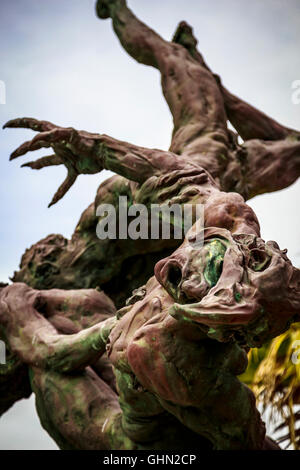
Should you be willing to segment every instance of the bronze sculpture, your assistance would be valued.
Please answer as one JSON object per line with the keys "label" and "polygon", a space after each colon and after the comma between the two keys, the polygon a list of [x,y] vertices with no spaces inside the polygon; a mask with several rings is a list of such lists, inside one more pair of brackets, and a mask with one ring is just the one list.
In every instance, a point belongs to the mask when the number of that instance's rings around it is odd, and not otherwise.
{"label": "bronze sculpture", "polygon": [[[13,276],[16,283],[1,290],[0,320],[4,336],[12,352],[12,367],[3,383],[7,385],[15,371],[29,367],[32,389],[36,394],[38,412],[43,425],[61,448],[184,448],[188,445],[226,449],[257,449],[275,447],[265,436],[264,426],[256,409],[253,394],[236,378],[247,366],[246,350],[279,334],[299,318],[299,274],[275,242],[262,242],[257,218],[244,200],[258,194],[283,188],[295,181],[299,174],[300,133],[282,126],[232,95],[223,87],[219,78],[211,73],[196,48],[196,41],[188,24],[180,23],[172,42],[166,42],[134,17],[123,0],[98,1],[97,11],[100,18],[111,17],[115,31],[125,49],[138,61],[158,68],[161,72],[163,91],[174,119],[174,129],[170,151],[150,150],[115,140],[105,135],[97,135],[68,128],[59,128],[48,122],[27,118],[10,121],[5,127],[27,127],[40,132],[32,141],[24,144],[11,155],[15,159],[30,150],[51,146],[56,154],[27,164],[34,169],[64,163],[69,175],[54,197],[52,203],[57,202],[74,182],[78,173],[96,173],[107,167],[119,174],[100,186],[95,203],[85,211],[70,242],[59,236],[50,236],[33,246],[23,257],[20,271]],[[95,235],[96,218],[93,210],[101,201],[116,203],[116,194],[128,195],[132,201],[149,205],[153,203],[203,204],[205,211],[204,247],[199,250],[191,244],[196,229],[192,228],[181,245],[175,240],[99,242]],[[123,289],[113,290],[131,262],[139,273],[139,259],[145,259],[143,276],[131,276]],[[116,315],[108,294],[120,309],[132,289],[146,283]],[[239,144],[236,135],[227,129],[227,118],[231,121],[245,143]],[[118,396],[109,362],[103,357],[105,350],[115,370]],[[24,374],[22,394],[31,393]],[[19,395],[15,393],[2,407],[7,408]],[[100,285],[106,294],[89,289]],[[108,252],[114,262],[107,266]],[[147,282],[155,265],[155,276]],[[88,289],[77,291],[53,289]],[[183,428],[187,439],[182,439]]]}

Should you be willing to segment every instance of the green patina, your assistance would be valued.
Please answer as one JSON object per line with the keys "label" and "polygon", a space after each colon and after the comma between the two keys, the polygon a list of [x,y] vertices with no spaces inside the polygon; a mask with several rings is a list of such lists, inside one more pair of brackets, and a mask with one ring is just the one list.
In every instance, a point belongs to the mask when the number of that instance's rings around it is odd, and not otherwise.
{"label": "green patina", "polygon": [[69,308],[69,303],[68,299],[65,299],[61,306],[61,310],[64,312],[67,312]]}
{"label": "green patina", "polygon": [[213,240],[207,245],[206,266],[204,270],[204,277],[210,288],[211,287],[215,286],[221,274],[225,252],[226,252],[226,247],[221,241],[217,240]]}

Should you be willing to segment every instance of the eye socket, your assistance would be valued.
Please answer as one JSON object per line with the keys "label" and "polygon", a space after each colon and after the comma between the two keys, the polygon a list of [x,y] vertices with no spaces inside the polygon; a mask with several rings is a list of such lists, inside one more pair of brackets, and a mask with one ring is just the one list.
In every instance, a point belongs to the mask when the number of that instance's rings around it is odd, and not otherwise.
{"label": "eye socket", "polygon": [[257,249],[252,249],[250,252],[250,259],[248,265],[251,270],[258,272],[265,270],[269,265],[271,260],[271,256],[269,255],[264,251],[256,248]]}
{"label": "eye socket", "polygon": [[182,278],[182,274],[180,268],[177,266],[174,265],[170,266],[168,273],[168,279],[169,283],[175,287],[177,287],[179,284]]}

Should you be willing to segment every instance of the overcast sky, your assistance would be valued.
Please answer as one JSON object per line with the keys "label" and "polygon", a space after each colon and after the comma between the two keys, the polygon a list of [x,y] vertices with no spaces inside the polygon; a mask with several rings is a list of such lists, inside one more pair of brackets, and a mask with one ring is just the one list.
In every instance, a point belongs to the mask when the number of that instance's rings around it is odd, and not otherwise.
{"label": "overcast sky", "polygon": [[[159,73],[155,70],[138,64],[125,53],[113,33],[110,20],[101,21],[94,15],[94,0],[0,0],[0,79],[6,83],[6,104],[0,104],[0,124],[16,117],[29,116],[48,120],[60,125],[102,133],[143,146],[168,149],[172,127],[171,115],[161,95]],[[300,129],[300,105],[292,104],[292,82],[300,78],[300,0],[212,0],[208,1],[190,0],[132,0],[128,3],[134,12],[165,38],[170,40],[179,21],[185,20],[192,24],[199,41],[199,48],[211,68],[222,77],[223,83],[232,91],[289,127]],[[19,168],[26,158],[9,163],[8,158],[13,149],[34,134],[28,130],[0,130],[1,153],[0,166],[0,281],[6,281],[16,268],[25,249],[49,233],[61,233],[67,237],[71,235],[82,211],[93,201],[98,184],[111,173],[80,177],[64,199],[50,209],[46,207],[65,175],[64,168],[49,168],[38,172]],[[282,249],[287,247],[290,258],[299,268],[300,254],[299,238],[300,230],[299,210],[300,182],[285,190],[255,198],[249,202],[260,220],[263,239],[275,239]],[[57,448],[40,427],[31,398],[18,403],[0,419],[0,449],[26,449]],[[46,149],[30,155],[29,159],[48,154]]]}

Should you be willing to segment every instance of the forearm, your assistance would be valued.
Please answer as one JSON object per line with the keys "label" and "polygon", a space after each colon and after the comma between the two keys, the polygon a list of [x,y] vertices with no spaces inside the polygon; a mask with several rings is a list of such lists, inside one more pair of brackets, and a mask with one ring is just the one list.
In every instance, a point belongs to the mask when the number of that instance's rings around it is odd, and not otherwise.
{"label": "forearm", "polygon": [[45,325],[46,321],[34,325],[29,323],[20,336],[8,335],[8,341],[12,350],[19,356],[21,360],[29,365],[44,369],[51,369],[61,373],[65,373],[80,369],[92,364],[104,354],[109,328],[113,325],[114,317],[101,323],[73,335],[60,335],[54,332],[49,332],[48,325]]}
{"label": "forearm", "polygon": [[244,140],[254,139],[273,140],[278,140],[286,138],[288,135],[294,131],[283,126],[256,108],[231,93],[220,83],[220,87],[224,100],[225,107],[228,118],[239,134]]}
{"label": "forearm", "polygon": [[129,179],[137,182],[142,183],[153,176],[159,176],[167,173],[171,171],[182,169],[192,165],[188,165],[177,155],[173,153],[156,149],[150,149],[138,146],[114,139],[106,135],[101,135],[98,143],[95,149],[95,158],[99,159],[103,167]]}
{"label": "forearm", "polygon": [[91,365],[104,354],[107,340],[110,332],[116,321],[115,316],[104,321],[89,328],[72,335],[60,335],[50,338],[41,336],[42,348],[42,354],[40,358],[38,357],[40,367],[55,370],[64,373],[68,372]]}

